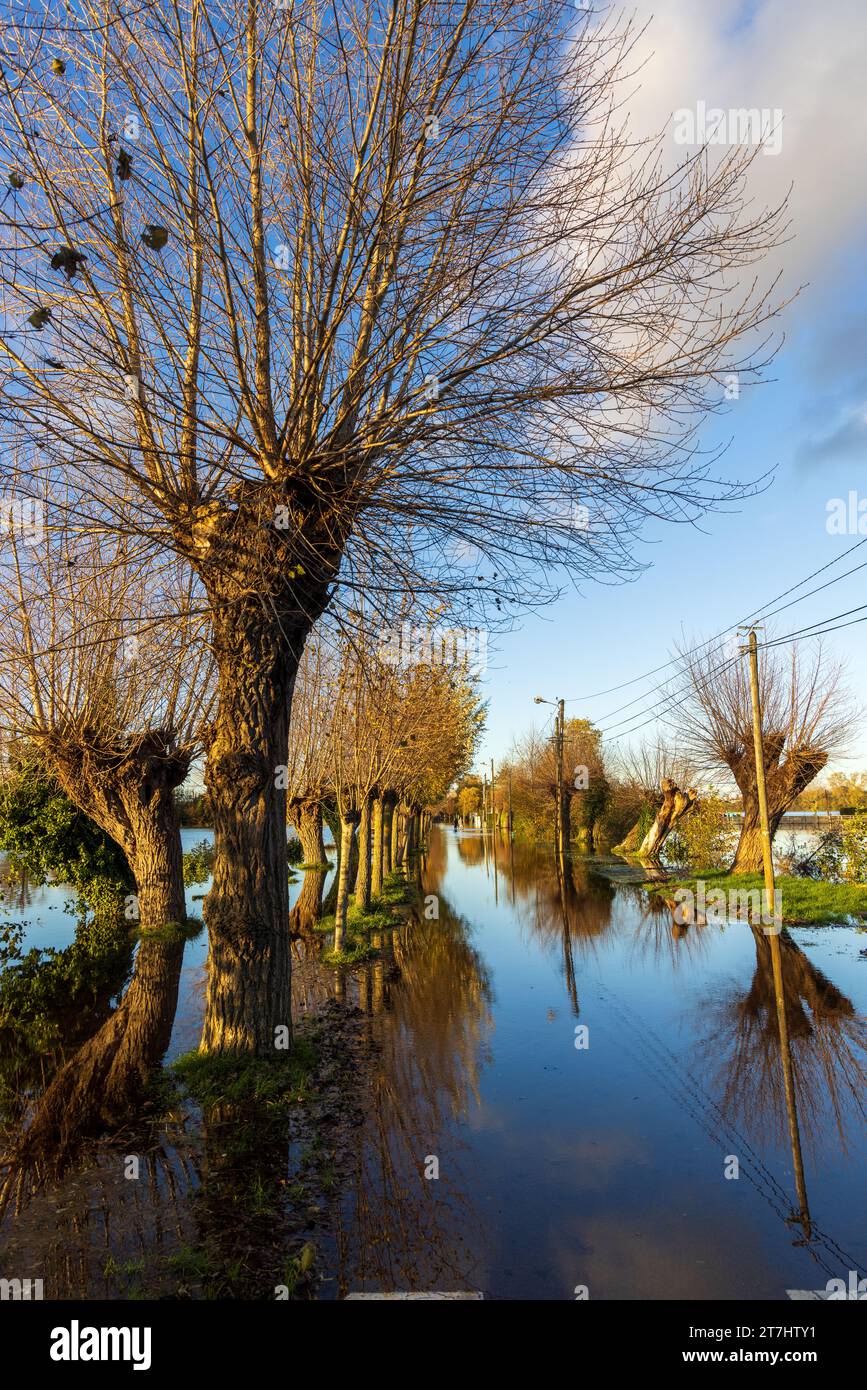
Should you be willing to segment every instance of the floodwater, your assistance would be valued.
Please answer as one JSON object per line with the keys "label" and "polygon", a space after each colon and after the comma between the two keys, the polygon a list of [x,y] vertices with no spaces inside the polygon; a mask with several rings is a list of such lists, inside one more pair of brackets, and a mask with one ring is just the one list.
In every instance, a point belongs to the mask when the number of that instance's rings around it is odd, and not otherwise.
{"label": "floodwater", "polygon": [[[487,1299],[786,1299],[788,1290],[822,1290],[829,1280],[867,1272],[865,1073],[867,1066],[867,934],[852,926],[788,929],[780,943],[795,1086],[795,1109],[786,1105],[769,941],[744,923],[677,927],[668,909],[655,908],[617,859],[576,860],[571,883],[562,885],[547,853],[472,832],[436,826],[421,871],[426,908],[420,919],[379,936],[379,957],[342,976],[317,963],[321,937],[299,949],[295,994],[299,1011],[336,995],[357,1008],[373,1046],[352,1144],[337,1156],[339,1182],[326,1218],[314,1208],[318,1298],[365,1292],[479,1292]],[[128,1184],[99,1152],[7,1204],[0,1232],[0,1273],[47,1278],[45,1297],[150,1297],[141,1268],[157,1256],[185,1271],[202,1225],[201,1198],[227,1153],[187,1115],[165,1129],[145,1183]],[[184,946],[182,965],[165,987],[167,1061],[197,1045],[207,946],[204,934]],[[27,945],[68,946],[75,932],[62,889],[48,888],[10,902],[10,916],[28,921]],[[289,1174],[297,1157],[291,1139],[269,1150],[268,1162]],[[803,1154],[803,1183],[797,1183],[791,1139],[796,1127]],[[185,831],[186,848],[208,832]]]}

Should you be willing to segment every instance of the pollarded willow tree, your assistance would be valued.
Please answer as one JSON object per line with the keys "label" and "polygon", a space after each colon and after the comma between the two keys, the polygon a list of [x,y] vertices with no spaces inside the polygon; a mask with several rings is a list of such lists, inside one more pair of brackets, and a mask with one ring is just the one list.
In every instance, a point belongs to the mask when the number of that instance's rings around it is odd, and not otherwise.
{"label": "pollarded willow tree", "polygon": [[[825,658],[820,642],[810,651],[796,643],[777,647],[771,642],[759,648],[759,693],[763,738],[763,755],[770,829],[772,841],[785,813],[825,766],[833,753],[842,751],[856,721],[856,714],[844,685],[841,667]],[[743,821],[732,872],[760,872],[763,861],[756,772],[750,680],[746,657],[725,658],[721,649],[704,646],[681,653],[691,687],[690,698],[678,711],[682,725],[684,748],[698,769],[717,775],[725,767],[735,782],[743,800]]]}
{"label": "pollarded willow tree", "polygon": [[662,146],[631,141],[619,102],[636,35],[632,28],[550,0],[355,0],[339,6],[216,0],[81,0],[72,11],[54,0],[14,3],[0,40],[0,156],[10,183],[2,206],[0,422],[29,455],[34,476],[61,472],[77,486],[83,514],[176,552],[195,570],[211,610],[221,700],[205,774],[215,820],[215,879],[205,907],[212,952],[209,988],[220,991],[221,964],[260,970],[261,986],[225,992],[226,1032],[238,1045],[269,1052],[285,996],[279,940],[287,915],[285,797],[273,774],[285,762],[291,694],[304,641],[336,589],[361,567],[391,603],[397,589],[497,612],[551,594],[561,573],[618,575],[633,565],[629,543],[648,514],[684,521],[745,490],[714,480],[693,447],[696,421],[719,401],[722,373],[756,371],[766,354],[760,331],[775,309],[748,272],[782,232],[781,212],[744,205],[744,177],[755,150],[693,151],[669,171]]}
{"label": "pollarded willow tree", "polygon": [[186,917],[179,816],[174,794],[203,748],[214,706],[215,684],[206,620],[191,609],[190,573],[171,556],[159,571],[135,542],[81,534],[49,503],[41,533],[22,536],[14,531],[0,540],[0,724],[6,744],[33,750],[67,796],[123,850],[135,880],[138,914],[144,931],[180,922]]}

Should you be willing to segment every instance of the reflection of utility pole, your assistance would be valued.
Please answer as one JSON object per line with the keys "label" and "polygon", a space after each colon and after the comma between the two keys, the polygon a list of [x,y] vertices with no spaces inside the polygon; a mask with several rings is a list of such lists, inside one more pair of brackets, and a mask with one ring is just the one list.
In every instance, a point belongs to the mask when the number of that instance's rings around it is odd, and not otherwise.
{"label": "reflection of utility pole", "polygon": [[779,936],[780,926],[776,919],[775,881],[767,803],[761,706],[760,701],[756,631],[751,627],[748,632],[755,767],[762,839],[763,862],[767,908],[763,915],[770,926],[764,927],[770,943],[785,1095],[794,1171],[802,1221],[808,1238],[811,1231],[797,1113],[795,1088],[787,1021]]}

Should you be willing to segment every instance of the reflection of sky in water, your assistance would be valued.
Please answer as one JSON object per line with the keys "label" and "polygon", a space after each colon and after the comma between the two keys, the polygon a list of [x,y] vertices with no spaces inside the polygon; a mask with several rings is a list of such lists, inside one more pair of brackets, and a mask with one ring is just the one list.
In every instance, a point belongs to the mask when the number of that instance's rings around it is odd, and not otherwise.
{"label": "reflection of sky in water", "polygon": [[[2,920],[24,922],[26,926],[21,949],[62,949],[73,943],[76,925],[72,890],[65,886],[45,885],[25,889],[26,904],[20,905],[20,887],[13,882],[4,889]],[[204,931],[186,944],[179,990],[179,1002],[167,1060],[171,1060],[198,1045],[204,985],[204,968],[208,950],[207,935]],[[201,919],[203,898],[212,884],[210,878],[203,883],[186,888],[187,915]],[[182,848],[186,852],[202,841],[213,842],[213,830],[208,828],[182,828]],[[299,872],[289,886],[290,908],[298,897],[303,879]],[[330,884],[329,874],[325,882],[326,892]],[[330,835],[326,834],[326,843],[330,845]]]}
{"label": "reflection of sky in water", "polygon": [[[867,935],[848,927],[793,929],[784,966],[794,982],[801,1029],[792,1031],[808,1195],[816,1236],[806,1245],[800,1225],[787,1223],[796,1202],[778,1062],[761,1007],[769,973],[758,965],[757,945],[745,923],[694,928],[673,936],[670,915],[649,913],[643,891],[627,883],[611,886],[576,863],[576,894],[567,907],[567,933],[553,875],[543,857],[516,851],[513,880],[505,844],[499,844],[496,872],[478,837],[447,831],[435,832],[425,888],[440,895],[440,920],[399,935],[392,949],[357,976],[350,995],[370,1011],[381,1075],[354,1170],[345,1183],[338,1277],[324,1292],[384,1288],[480,1288],[490,1297],[571,1298],[576,1285],[588,1284],[591,1298],[785,1298],[785,1288],[816,1288],[867,1263],[864,1098],[857,1082],[858,1036],[867,1000]],[[207,945],[204,933],[187,945],[170,1056],[197,1045]],[[21,915],[29,921],[28,944],[64,946],[71,941],[75,921],[62,912],[66,889],[38,889]],[[207,885],[188,892],[188,910],[199,916]],[[440,1158],[439,1181],[421,1177],[427,1155]],[[576,1022],[589,1027],[589,1050],[574,1048]],[[740,1180],[724,1180],[726,1156],[741,1160]],[[185,849],[210,832],[184,830]]]}
{"label": "reflection of sky in water", "polygon": [[[744,924],[689,929],[680,940],[672,938],[670,918],[647,916],[640,891],[619,886],[607,914],[603,889],[597,910],[576,913],[571,944],[580,1022],[590,1027],[590,1049],[576,1051],[561,920],[550,905],[540,911],[534,884],[521,874],[512,903],[505,844],[499,848],[496,884],[492,862],[465,862],[453,832],[446,831],[448,860],[440,891],[473,928],[471,939],[491,978],[492,1014],[478,1076],[478,1102],[469,1094],[464,1114],[435,1133],[421,1129],[414,1150],[441,1155],[441,1177],[435,1196],[444,1251],[440,1264],[427,1247],[424,1256],[444,1279],[457,1263],[466,1285],[496,1297],[569,1298],[576,1284],[589,1284],[591,1298],[785,1298],[786,1287],[819,1287],[849,1267],[822,1240],[800,1248],[801,1227],[785,1224],[796,1200],[783,1110],[777,1123],[768,1114],[767,1098],[751,1084],[750,1059],[736,1022],[756,973],[754,937]],[[863,1199],[865,1144],[863,1101],[842,1079],[843,1054],[830,1064],[840,1091],[837,1112],[827,1101],[826,1086],[801,1097],[806,1178],[813,1222],[864,1266],[867,1259],[867,1213]],[[863,1015],[867,989],[867,961],[858,956],[867,936],[849,928],[792,930],[791,937]],[[737,1154],[742,1166],[739,1181],[724,1180],[724,1159]],[[424,1047],[423,1031],[401,1041],[406,1048]],[[475,1231],[466,1250],[453,1233]],[[770,1076],[775,1085],[779,1055],[773,1052]],[[794,1042],[797,1049],[815,1046],[809,1039]]]}

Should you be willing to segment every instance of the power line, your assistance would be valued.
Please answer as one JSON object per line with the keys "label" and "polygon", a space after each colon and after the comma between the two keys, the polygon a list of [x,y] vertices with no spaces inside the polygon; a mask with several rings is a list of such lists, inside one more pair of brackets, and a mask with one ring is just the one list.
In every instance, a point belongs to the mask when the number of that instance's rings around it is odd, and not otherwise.
{"label": "power line", "polygon": [[[788,604],[784,604],[768,613],[761,609],[756,611],[756,617],[760,614],[765,618],[770,618],[796,604],[820,592],[847,577],[862,569],[867,568],[867,560],[861,564],[853,567],[835,578],[809,591],[798,598],[790,601]],[[648,698],[652,694],[665,690],[674,678],[674,675],[655,687],[651,691],[645,692],[620,706],[597,717],[598,721],[603,722],[625,709]],[[711,638],[708,642],[702,643],[672,659],[672,662],[680,662],[699,651],[704,647],[711,645],[715,639]],[[734,630],[734,626],[732,629],[725,629],[726,632]],[[745,623],[736,625],[739,626],[749,625]],[[862,544],[865,542],[860,542],[857,544]],[[641,710],[636,713],[640,714]]]}
{"label": "power line", "polygon": [[[867,543],[867,537],[856,542],[839,556],[828,562],[752,612],[744,618],[722,630],[715,635],[686,652],[640,675],[612,687],[579,697],[569,697],[565,703],[577,703],[590,700],[619,691],[637,683],[644,681],[673,665],[678,664],[685,657],[698,651],[741,626],[745,626],[750,620],[763,614],[768,607],[776,603],[838,563]],[[836,578],[841,579],[863,566],[858,566]],[[824,585],[811,592],[818,592]],[[638,700],[646,697],[639,695]],[[810,595],[801,595],[804,599]],[[605,714],[602,718],[610,717]],[[625,705],[619,708],[629,707]]]}
{"label": "power line", "polygon": [[[867,621],[867,617],[857,618],[845,623],[837,623],[836,620],[867,610],[867,603],[831,616],[808,626],[758,644],[760,650],[768,649],[797,640],[803,636],[819,636]],[[671,699],[661,702],[649,714],[648,718],[634,727],[622,731],[614,736],[619,739],[635,733],[660,718],[663,712],[668,713],[686,703],[692,696],[692,690],[678,700]],[[740,659],[740,653],[711,670],[704,678],[705,683],[713,676],[729,668]],[[610,740],[612,730],[602,731],[603,738]],[[619,723],[630,723],[629,718]],[[648,711],[638,711],[639,716]],[[618,724],[611,727],[617,729]]]}

